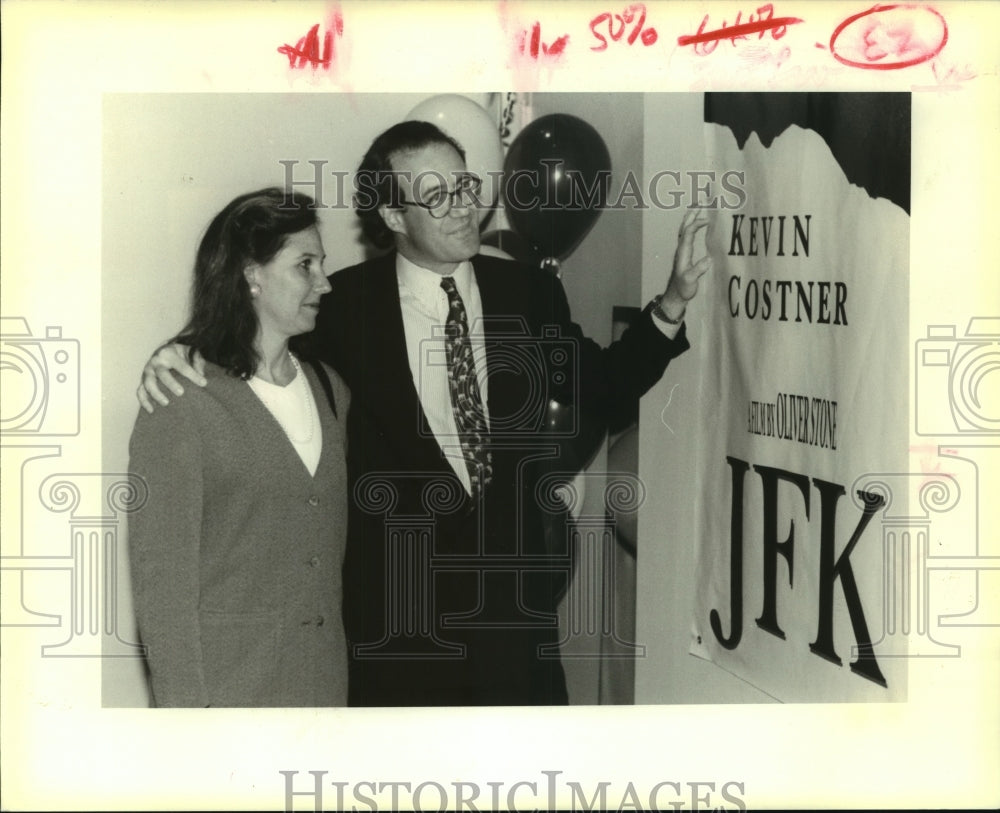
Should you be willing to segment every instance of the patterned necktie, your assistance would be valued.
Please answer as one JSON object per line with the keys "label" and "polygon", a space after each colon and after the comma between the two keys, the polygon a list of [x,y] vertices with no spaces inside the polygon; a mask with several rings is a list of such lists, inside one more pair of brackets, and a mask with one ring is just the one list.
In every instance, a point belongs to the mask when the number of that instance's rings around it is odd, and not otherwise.
{"label": "patterned necktie", "polygon": [[446,353],[448,368],[449,389],[459,438],[471,481],[471,497],[477,501],[493,475],[492,454],[488,447],[488,430],[476,370],[465,307],[452,277],[442,277],[441,286],[448,298],[449,311],[446,323]]}

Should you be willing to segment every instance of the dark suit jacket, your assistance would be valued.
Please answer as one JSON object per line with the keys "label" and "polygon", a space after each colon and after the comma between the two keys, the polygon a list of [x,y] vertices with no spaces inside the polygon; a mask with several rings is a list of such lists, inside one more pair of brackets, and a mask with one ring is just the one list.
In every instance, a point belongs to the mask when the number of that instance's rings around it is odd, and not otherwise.
{"label": "dark suit jacket", "polygon": [[565,576],[568,557],[545,547],[545,514],[562,511],[549,488],[552,469],[562,469],[569,480],[582,464],[570,438],[546,432],[546,409],[551,398],[576,407],[575,413],[603,423],[633,411],[636,399],[660,378],[669,360],[689,347],[683,332],[670,341],[656,328],[647,309],[619,342],[604,350],[586,337],[572,320],[561,283],[544,272],[482,255],[473,259],[485,320],[489,410],[495,473],[480,505],[472,506],[426,422],[408,363],[393,254],[334,273],[313,336],[316,353],[340,372],[353,394],[348,424],[349,529],[344,569],[345,625],[351,648],[349,702],[354,705],[443,705],[558,704],[568,702],[559,655],[555,605],[558,579]]}

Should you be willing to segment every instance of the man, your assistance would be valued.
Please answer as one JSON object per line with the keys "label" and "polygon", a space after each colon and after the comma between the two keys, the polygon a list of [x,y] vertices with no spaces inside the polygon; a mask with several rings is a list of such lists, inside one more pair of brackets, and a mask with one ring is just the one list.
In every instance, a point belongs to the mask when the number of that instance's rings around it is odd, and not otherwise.
{"label": "man", "polygon": [[[350,648],[349,702],[353,705],[441,705],[566,704],[567,692],[559,655],[555,603],[568,557],[545,543],[545,519],[561,510],[550,494],[553,468],[569,479],[582,463],[568,442],[543,430],[550,400],[573,405],[578,415],[604,424],[630,412],[636,400],[658,380],[670,360],[688,347],[681,318],[711,260],[692,263],[693,235],[708,222],[704,214],[686,216],[668,285],[618,342],[605,350],[586,338],[571,318],[561,283],[539,270],[479,255],[478,217],[472,205],[478,182],[467,173],[462,148],[430,123],[404,121],[375,138],[358,171],[356,204],[366,236],[378,247],[392,247],[390,254],[332,274],[313,336],[316,353],[337,369],[353,391],[348,426],[348,473],[351,493],[344,575],[344,621]],[[169,366],[194,379],[198,376],[168,347],[147,364],[139,399],[150,409],[149,394],[166,403],[155,381],[177,386],[165,371]]]}

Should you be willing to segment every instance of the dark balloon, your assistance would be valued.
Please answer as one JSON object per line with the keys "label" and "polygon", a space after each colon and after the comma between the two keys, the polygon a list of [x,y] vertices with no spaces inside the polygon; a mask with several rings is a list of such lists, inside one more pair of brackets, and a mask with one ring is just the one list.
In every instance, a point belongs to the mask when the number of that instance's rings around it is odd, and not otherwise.
{"label": "dark balloon", "polygon": [[503,193],[506,215],[511,226],[538,258],[564,259],[574,250],[591,228],[606,203],[611,172],[610,157],[604,141],[594,128],[582,119],[566,114],[552,114],[541,118],[526,126],[511,145],[504,164],[505,178]]}
{"label": "dark balloon", "polygon": [[482,245],[491,246],[507,254],[511,258],[525,264],[537,266],[541,259],[525,241],[513,230],[503,229],[485,232],[481,237]]}

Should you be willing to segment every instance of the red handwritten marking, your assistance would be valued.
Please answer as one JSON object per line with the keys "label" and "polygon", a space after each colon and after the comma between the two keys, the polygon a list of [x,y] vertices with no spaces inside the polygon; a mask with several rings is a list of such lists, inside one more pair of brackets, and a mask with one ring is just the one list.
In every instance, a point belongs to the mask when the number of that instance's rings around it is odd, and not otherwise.
{"label": "red handwritten marking", "polygon": [[329,70],[335,56],[334,43],[334,35],[341,39],[344,29],[343,18],[340,12],[336,12],[332,19],[332,29],[325,32],[323,42],[323,48],[321,54],[319,43],[319,24],[314,25],[304,37],[300,38],[295,46],[285,44],[277,48],[278,53],[286,55],[289,60],[289,67],[295,69],[301,69],[309,66],[315,69],[319,67]]}
{"label": "red handwritten marking", "polygon": [[964,81],[975,78],[978,75],[967,64],[962,68],[955,66],[942,66],[936,61],[931,64],[932,73],[939,85],[953,87],[958,87],[958,82]]}
{"label": "red handwritten marking", "polygon": [[540,56],[547,56],[558,57],[563,53],[569,40],[569,34],[561,36],[549,44],[541,42],[541,27],[539,22],[535,22],[531,29],[530,41],[527,31],[521,31],[518,38],[518,48],[521,54],[526,53],[537,60]]}
{"label": "red handwritten marking", "polygon": [[[607,22],[608,34],[613,42],[618,42],[621,38],[627,25],[635,21],[636,23],[626,41],[630,46],[640,37],[644,46],[652,45],[657,41],[658,35],[655,29],[651,27],[644,28],[647,12],[644,3],[634,3],[624,9],[622,13],[613,15],[609,12],[605,12],[597,16],[590,21],[590,27],[593,34],[600,41],[599,45],[590,47],[594,51],[605,51],[608,46],[608,41],[598,29],[603,23]],[[617,21],[617,30],[614,28]]]}
{"label": "red handwritten marking", "polygon": [[940,448],[930,444],[912,445],[908,448],[911,454],[916,453],[920,455],[920,462],[921,474],[925,475],[920,482],[921,487],[934,480],[933,475],[948,477],[955,477],[955,472],[943,468],[939,454],[948,455],[953,455],[957,454],[956,450]]}
{"label": "red handwritten marking", "polygon": [[[771,32],[772,39],[778,40],[786,34],[788,26],[803,22],[801,18],[789,17],[773,18],[773,4],[766,4],[756,9],[756,16],[751,14],[747,23],[741,23],[742,12],[738,13],[734,25],[730,26],[724,21],[719,29],[706,31],[709,15],[704,16],[696,34],[679,36],[677,42],[679,46],[695,45],[697,53],[706,54],[713,52],[719,40],[728,39],[735,46],[735,39],[745,39],[752,34],[758,34],[758,39],[763,39],[765,32]],[[706,47],[708,43],[712,44],[711,48]],[[698,49],[699,44],[704,47]]]}
{"label": "red handwritten marking", "polygon": [[[871,70],[897,70],[922,63],[937,56],[948,41],[948,28],[944,17],[933,8],[927,6],[907,5],[877,6],[847,18],[835,28],[830,40],[830,50],[835,59],[848,66]],[[838,52],[837,42],[847,32],[840,50],[852,52],[850,57]],[[915,37],[915,29],[922,24],[925,28],[940,28],[934,31],[925,30]]]}

